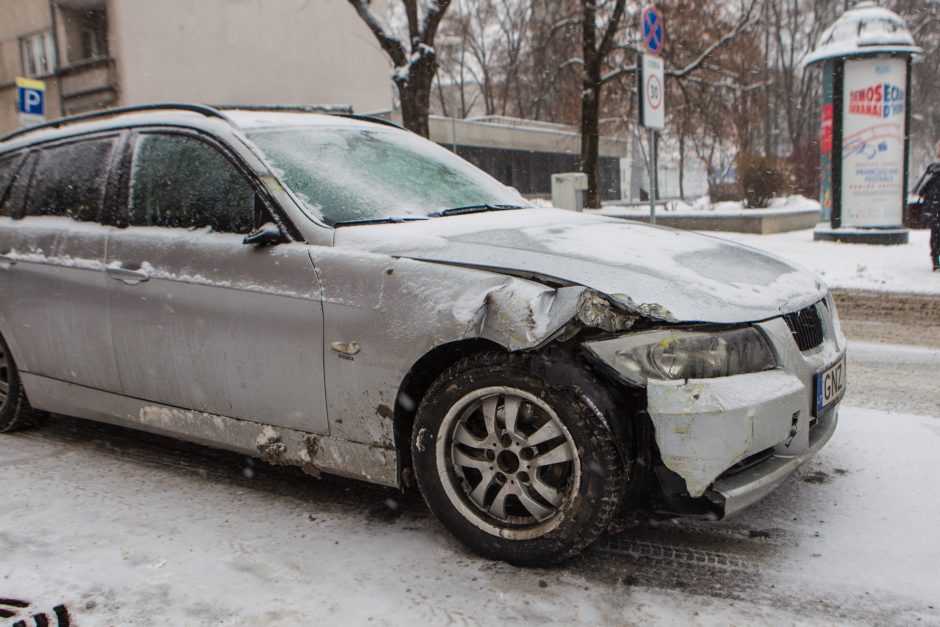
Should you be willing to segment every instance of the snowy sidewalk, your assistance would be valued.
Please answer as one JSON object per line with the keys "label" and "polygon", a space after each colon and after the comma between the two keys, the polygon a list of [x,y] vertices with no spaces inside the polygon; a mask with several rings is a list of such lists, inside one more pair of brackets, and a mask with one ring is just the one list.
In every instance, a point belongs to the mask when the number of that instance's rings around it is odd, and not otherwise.
{"label": "snowy sidewalk", "polygon": [[810,229],[777,234],[763,235],[722,232],[714,232],[705,234],[730,240],[769,252],[815,272],[832,288],[940,295],[940,273],[932,272],[929,259],[929,230],[911,230],[908,245],[882,246],[813,241],[813,231]]}

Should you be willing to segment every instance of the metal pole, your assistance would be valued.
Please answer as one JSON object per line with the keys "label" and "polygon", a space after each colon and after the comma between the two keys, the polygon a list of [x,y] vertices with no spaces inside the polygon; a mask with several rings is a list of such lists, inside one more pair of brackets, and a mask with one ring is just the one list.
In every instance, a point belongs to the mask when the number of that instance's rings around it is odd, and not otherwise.
{"label": "metal pole", "polygon": [[457,96],[456,83],[452,87],[452,150],[456,155],[457,151],[456,130],[457,101]]}
{"label": "metal pole", "polygon": [[49,0],[48,7],[52,32],[53,45],[54,49],[53,54],[53,61],[55,65],[54,76],[56,81],[59,103],[60,117],[66,116],[65,101],[62,90],[61,66],[62,56],[60,52],[60,44],[58,36],[58,25],[56,5],[56,0]]}
{"label": "metal pole", "polygon": [[649,168],[650,182],[650,224],[656,224],[656,210],[655,206],[657,194],[657,184],[656,180],[657,166],[657,157],[655,147],[655,131],[649,127],[648,132],[648,150],[650,166]]}

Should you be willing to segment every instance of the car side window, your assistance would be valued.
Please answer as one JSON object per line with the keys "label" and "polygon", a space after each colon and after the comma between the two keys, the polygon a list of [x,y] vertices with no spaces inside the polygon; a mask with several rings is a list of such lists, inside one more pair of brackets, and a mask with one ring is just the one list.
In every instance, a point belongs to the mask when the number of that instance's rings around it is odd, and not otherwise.
{"label": "car side window", "polygon": [[21,155],[14,155],[0,159],[0,215],[5,216],[9,216],[9,211],[5,202],[6,196],[16,173],[21,160]]}
{"label": "car side window", "polygon": [[254,228],[255,192],[249,181],[219,150],[198,139],[181,135],[144,134],[137,139],[132,163],[129,214],[129,225],[192,228],[209,228],[217,232],[245,234]]}
{"label": "car side window", "polygon": [[67,216],[79,221],[96,221],[104,198],[105,183],[112,153],[117,143],[116,137],[86,140],[41,149],[39,154],[28,193],[25,216]]}

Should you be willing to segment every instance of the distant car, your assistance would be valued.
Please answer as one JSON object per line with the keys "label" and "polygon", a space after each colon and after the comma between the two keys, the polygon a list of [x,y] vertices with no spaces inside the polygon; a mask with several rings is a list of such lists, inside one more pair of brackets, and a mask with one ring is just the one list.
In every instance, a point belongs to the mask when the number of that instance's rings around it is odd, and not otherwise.
{"label": "distant car", "polygon": [[40,410],[118,424],[260,457],[266,461],[403,488],[417,482],[431,510],[457,538],[482,555],[519,564],[547,564],[574,556],[602,533],[617,510],[653,503],[676,512],[722,517],[736,512],[770,492],[832,436],[845,386],[845,343],[832,297],[818,278],[779,259],[713,238],[592,215],[530,207],[521,196],[443,148],[381,120],[306,113],[219,110],[197,105],[165,105],[118,110],[50,124],[0,140],[0,396],[0,430],[24,427]]}

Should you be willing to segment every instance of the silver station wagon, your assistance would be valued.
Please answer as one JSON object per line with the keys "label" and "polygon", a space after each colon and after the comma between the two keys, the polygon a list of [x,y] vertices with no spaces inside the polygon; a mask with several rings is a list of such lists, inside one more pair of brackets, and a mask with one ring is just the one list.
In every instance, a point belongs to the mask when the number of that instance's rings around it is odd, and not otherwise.
{"label": "silver station wagon", "polygon": [[548,564],[574,556],[596,538],[619,511],[647,508],[718,518],[737,512],[770,492],[832,436],[845,384],[845,345],[833,299],[816,276],[771,256],[710,237],[574,212],[532,207],[518,194],[443,148],[381,120],[304,112],[217,109],[199,105],[151,105],[70,118],[7,136],[0,144],[0,431],[25,427],[44,411],[121,425],[252,455],[267,461],[403,488],[416,485],[444,526],[476,553],[518,564]]}

